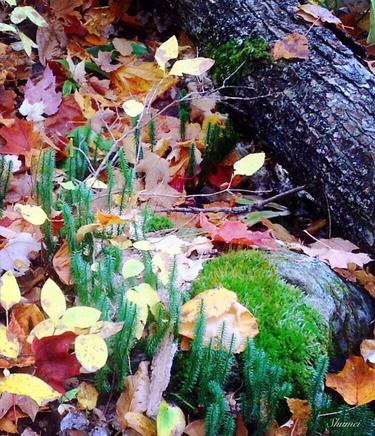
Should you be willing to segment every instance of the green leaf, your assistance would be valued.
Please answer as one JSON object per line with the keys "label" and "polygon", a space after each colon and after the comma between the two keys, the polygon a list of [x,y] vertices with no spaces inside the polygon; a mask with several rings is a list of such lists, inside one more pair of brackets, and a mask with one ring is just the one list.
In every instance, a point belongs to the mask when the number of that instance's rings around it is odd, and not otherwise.
{"label": "green leaf", "polygon": [[250,226],[252,226],[259,222],[264,218],[270,219],[271,218],[282,216],[289,215],[289,211],[275,211],[266,210],[262,211],[255,211],[248,214],[245,219],[246,219],[246,223]]}
{"label": "green leaf", "polygon": [[375,0],[371,0],[371,4],[370,21],[370,28],[367,41],[369,45],[370,44],[375,44]]}
{"label": "green leaf", "polygon": [[129,278],[134,277],[140,274],[144,269],[144,265],[141,261],[134,259],[128,259],[124,264],[122,270],[122,274],[124,278]]}
{"label": "green leaf", "polygon": [[253,153],[246,156],[238,161],[234,165],[234,175],[250,176],[256,173],[263,165],[265,161],[265,155],[262,151],[261,153]]}
{"label": "green leaf", "polygon": [[16,6],[17,4],[16,0],[5,0],[6,2],[7,3],[11,6]]}
{"label": "green leaf", "polygon": [[15,24],[18,24],[22,22],[27,18],[31,21],[36,25],[40,27],[46,26],[47,24],[46,20],[32,7],[30,6],[23,6],[21,7],[16,7],[12,12],[10,16],[10,20]]}
{"label": "green leaf", "polygon": [[80,390],[80,388],[79,387],[70,390],[66,392],[62,398],[63,403],[64,402],[68,402],[74,399]]}
{"label": "green leaf", "polygon": [[160,406],[159,412],[157,416],[157,436],[172,436],[176,434],[182,434],[183,430],[185,427],[185,417],[182,411],[179,407],[171,405],[164,401],[163,401]]}
{"label": "green leaf", "polygon": [[139,43],[132,43],[131,46],[133,55],[137,57],[138,58],[146,55],[149,53],[149,49],[143,44]]}
{"label": "green leaf", "polygon": [[78,90],[79,86],[76,82],[69,80],[65,80],[64,82],[62,91],[64,96],[73,93],[77,88]]}
{"label": "green leaf", "polygon": [[38,48],[38,46],[27,36],[24,33],[20,31],[18,31],[18,35],[20,38],[23,45],[25,51],[28,56],[30,56],[32,51],[32,48]]}

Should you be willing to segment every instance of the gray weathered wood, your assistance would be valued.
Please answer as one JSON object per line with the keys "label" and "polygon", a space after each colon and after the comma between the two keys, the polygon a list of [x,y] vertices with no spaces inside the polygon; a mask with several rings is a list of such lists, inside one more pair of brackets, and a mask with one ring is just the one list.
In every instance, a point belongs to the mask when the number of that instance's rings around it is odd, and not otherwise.
{"label": "gray weathered wood", "polygon": [[[329,205],[330,216],[340,232],[370,252],[375,253],[375,207],[374,184],[375,114],[375,78],[331,30],[315,26],[307,33],[311,55],[309,61],[256,62],[238,85],[249,87],[235,92],[240,97],[269,96],[260,99],[234,102],[234,106],[265,145],[285,166],[297,182],[308,185],[308,190],[316,199],[324,212]],[[262,37],[271,43],[293,32],[306,33],[311,24],[295,16],[297,0],[157,0],[159,12],[163,9],[176,18],[175,22],[192,36],[203,53],[208,41],[218,44],[237,38]]]}

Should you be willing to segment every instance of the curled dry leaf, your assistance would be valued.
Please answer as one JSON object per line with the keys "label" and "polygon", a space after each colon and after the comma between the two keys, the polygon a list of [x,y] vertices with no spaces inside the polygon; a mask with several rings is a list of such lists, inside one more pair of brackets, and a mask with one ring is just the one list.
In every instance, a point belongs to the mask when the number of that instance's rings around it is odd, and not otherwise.
{"label": "curled dry leaf", "polygon": [[217,289],[210,289],[199,294],[183,305],[182,310],[180,328],[179,332],[182,336],[193,339],[195,331],[195,325],[200,313],[202,301],[204,305],[204,311],[206,318],[205,341],[207,344],[212,337],[218,342],[220,337],[220,330],[225,322],[225,346],[229,348],[233,334],[234,340],[234,352],[238,353],[244,350],[246,343],[246,339],[255,337],[259,332],[258,325],[256,320],[249,310],[238,302],[236,293],[222,287]]}
{"label": "curled dry leaf", "polygon": [[375,364],[375,340],[373,339],[365,339],[367,340],[363,340],[360,346],[360,351],[362,356],[364,360],[372,364]]}
{"label": "curled dry leaf", "polygon": [[344,399],[347,404],[354,405],[363,405],[375,400],[375,369],[369,366],[361,356],[357,356],[351,355],[347,360],[342,371],[336,374],[328,374],[326,378],[326,385],[339,393]]}
{"label": "curled dry leaf", "polygon": [[52,261],[54,269],[58,275],[61,282],[68,286],[73,285],[73,278],[71,272],[70,252],[66,239],[63,243],[55,254]]}
{"label": "curled dry leaf", "polygon": [[299,5],[298,9],[297,14],[298,15],[307,21],[317,24],[327,23],[334,24],[341,24],[341,20],[326,8],[322,7],[318,5],[308,3],[310,4]]}

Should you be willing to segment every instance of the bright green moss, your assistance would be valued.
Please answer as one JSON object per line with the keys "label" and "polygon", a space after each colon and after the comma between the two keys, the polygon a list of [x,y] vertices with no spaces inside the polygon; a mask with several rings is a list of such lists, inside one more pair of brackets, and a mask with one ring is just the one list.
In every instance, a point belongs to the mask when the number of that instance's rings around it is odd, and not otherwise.
{"label": "bright green moss", "polygon": [[303,294],[300,290],[285,283],[276,273],[274,268],[265,258],[262,253],[254,250],[244,250],[223,255],[207,263],[198,279],[191,288],[194,295],[207,289],[214,288],[221,285],[237,293],[240,301],[256,316],[260,328],[260,332],[256,339],[257,347],[265,350],[273,363],[278,364],[285,370],[285,379],[293,385],[295,390],[294,394],[302,393],[306,391],[314,362],[322,355],[326,355],[329,347],[329,331],[328,327],[318,312],[306,304]]}
{"label": "bright green moss", "polygon": [[253,61],[261,59],[270,59],[269,51],[269,45],[267,41],[261,38],[249,38],[242,41],[240,40],[231,40],[219,46],[212,45],[208,46],[207,51],[210,57],[211,57],[215,60],[215,64],[212,73],[214,80],[219,84],[230,77],[238,79],[241,75],[247,71],[250,64]]}

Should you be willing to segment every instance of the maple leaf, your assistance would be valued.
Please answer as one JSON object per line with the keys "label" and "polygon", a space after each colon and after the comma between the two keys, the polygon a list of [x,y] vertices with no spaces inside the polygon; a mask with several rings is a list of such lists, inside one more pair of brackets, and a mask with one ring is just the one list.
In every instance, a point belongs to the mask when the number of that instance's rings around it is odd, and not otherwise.
{"label": "maple leaf", "polygon": [[78,361],[75,355],[69,352],[74,343],[75,339],[77,335],[72,332],[66,332],[62,334],[54,336],[48,336],[41,339],[34,339],[32,343],[32,350],[35,354],[35,361],[36,371],[35,375],[43,380],[60,393],[65,393],[64,383],[66,379],[76,376],[80,374],[81,365]]}
{"label": "maple leaf", "polygon": [[104,51],[99,51],[98,54],[97,58],[95,58],[95,63],[104,71],[109,73],[116,70],[120,67],[121,67],[121,64],[112,64],[112,52]]}
{"label": "maple leaf", "polygon": [[308,42],[307,37],[295,32],[286,36],[284,39],[276,41],[272,51],[273,59],[278,60],[283,58],[286,59],[290,59],[297,58],[307,60],[309,59],[309,55]]}
{"label": "maple leaf", "polygon": [[261,248],[265,248],[274,249],[278,247],[270,231],[261,232],[257,231],[254,232],[247,229],[247,227],[244,223],[237,221],[226,221],[220,228],[209,222],[204,214],[201,212],[199,218],[200,222],[200,226],[209,233],[212,239],[217,242],[222,242],[246,246],[253,246]]}
{"label": "maple leaf", "polygon": [[341,238],[332,238],[330,239],[322,239],[310,245],[310,247],[300,246],[304,253],[312,257],[317,257],[329,264],[333,268],[346,268],[352,263],[360,267],[368,263],[372,260],[366,253],[353,253],[352,251],[359,248],[354,244]]}
{"label": "maple leaf", "polygon": [[62,101],[62,93],[55,90],[56,86],[56,78],[48,65],[47,65],[40,80],[35,84],[29,79],[26,84],[25,89],[25,98],[19,110],[24,115],[31,116],[32,112],[28,110],[37,104],[41,107],[40,112],[48,115],[52,115],[56,113]]}
{"label": "maple leaf", "polygon": [[33,130],[33,125],[30,121],[23,120],[16,118],[13,126],[9,127],[4,127],[0,128],[0,134],[6,141],[5,145],[0,146],[0,154],[27,155],[32,149],[37,147],[40,137],[39,133]]}
{"label": "maple leaf", "polygon": [[54,115],[46,119],[45,123],[45,127],[50,131],[59,135],[64,136],[71,132],[75,128],[83,125],[86,121],[80,108],[74,98],[74,95],[68,95],[63,98],[63,101],[59,108],[58,112]]}
{"label": "maple leaf", "polygon": [[64,28],[61,22],[55,20],[53,23],[48,23],[48,25],[42,28],[38,27],[36,36],[36,40],[38,48],[39,62],[44,66],[46,66],[47,62],[51,60],[61,58],[68,41],[67,37],[65,33]]}
{"label": "maple leaf", "polygon": [[336,374],[328,374],[326,378],[326,385],[339,393],[344,399],[347,404],[354,405],[363,405],[375,400],[375,369],[369,366],[362,357],[351,355],[346,362],[343,370]]}

